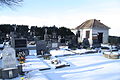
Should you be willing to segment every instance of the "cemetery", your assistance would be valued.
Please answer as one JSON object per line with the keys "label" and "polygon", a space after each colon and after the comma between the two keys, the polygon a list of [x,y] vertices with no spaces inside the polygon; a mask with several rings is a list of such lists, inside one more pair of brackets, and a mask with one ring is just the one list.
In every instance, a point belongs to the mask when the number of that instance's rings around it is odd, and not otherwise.
{"label": "cemetery", "polygon": [[120,0],[0,0],[0,80],[120,80],[120,26]]}
{"label": "cemetery", "polygon": [[[78,30],[75,35],[67,36],[68,37],[57,35],[58,34],[54,32],[50,35],[48,33],[48,28],[45,28],[44,31],[43,39],[40,39],[32,33],[33,37],[32,41],[25,37],[17,33],[16,27],[14,25],[14,31],[10,33],[9,38],[10,36],[9,41],[4,42],[0,47],[0,80],[8,80],[6,79],[15,80],[57,80],[55,79],[62,80],[79,80],[77,79],[84,80],[89,80],[89,79],[86,78],[88,74],[91,78],[90,80],[102,80],[104,79],[104,76],[108,76],[111,72],[112,78],[107,77],[107,80],[109,80],[120,79],[120,77],[114,75],[114,74],[119,73],[119,68],[120,70],[119,64],[120,60],[120,51],[118,47],[116,46],[108,44],[103,44],[105,40],[105,42],[109,42],[105,39],[107,38],[101,40],[103,41],[99,43],[99,34],[92,35],[92,39],[91,40],[87,37],[89,37],[88,31],[86,34],[86,37],[81,38],[81,27],[79,32]],[[104,72],[105,74],[102,75],[100,74]],[[106,73],[105,70],[106,70],[108,71]],[[89,41],[93,40],[92,42]]]}

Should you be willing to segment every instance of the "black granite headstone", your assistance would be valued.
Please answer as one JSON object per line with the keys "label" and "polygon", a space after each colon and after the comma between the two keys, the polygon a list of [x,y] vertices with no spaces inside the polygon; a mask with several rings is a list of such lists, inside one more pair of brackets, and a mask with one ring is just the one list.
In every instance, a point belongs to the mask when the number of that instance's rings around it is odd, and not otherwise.
{"label": "black granite headstone", "polygon": [[68,48],[72,49],[76,49],[77,47],[77,42],[75,37],[71,39],[68,44]]}
{"label": "black granite headstone", "polygon": [[14,38],[14,36],[11,40],[11,46],[15,49],[16,53],[16,57],[19,53],[20,52],[24,52],[26,57],[28,54],[29,56],[29,52],[27,46],[27,39],[25,38]]}
{"label": "black granite headstone", "polygon": [[0,68],[0,79],[2,79],[2,68]]}
{"label": "black granite headstone", "polygon": [[92,48],[100,48],[101,46],[101,45],[98,40],[99,39],[94,39],[96,40],[93,40]]}
{"label": "black granite headstone", "polygon": [[18,72],[19,74],[23,74],[22,67],[22,65],[18,65],[17,68],[18,66]]}
{"label": "black granite headstone", "polygon": [[14,69],[3,69],[2,72],[2,79],[11,79],[17,77],[18,77],[18,69],[16,68],[12,68]]}
{"label": "black granite headstone", "polygon": [[90,47],[89,40],[86,38],[85,37],[82,43],[83,48],[89,48]]}

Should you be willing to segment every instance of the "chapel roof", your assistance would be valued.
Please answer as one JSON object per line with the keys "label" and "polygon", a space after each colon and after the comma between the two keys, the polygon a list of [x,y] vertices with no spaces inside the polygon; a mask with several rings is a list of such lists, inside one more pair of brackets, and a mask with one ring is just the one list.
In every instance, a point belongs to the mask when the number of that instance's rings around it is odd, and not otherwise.
{"label": "chapel roof", "polygon": [[111,29],[109,27],[104,24],[99,21],[101,20],[91,19],[89,20],[88,20],[84,22],[80,25],[75,28],[76,29],[87,29],[97,27],[102,28]]}

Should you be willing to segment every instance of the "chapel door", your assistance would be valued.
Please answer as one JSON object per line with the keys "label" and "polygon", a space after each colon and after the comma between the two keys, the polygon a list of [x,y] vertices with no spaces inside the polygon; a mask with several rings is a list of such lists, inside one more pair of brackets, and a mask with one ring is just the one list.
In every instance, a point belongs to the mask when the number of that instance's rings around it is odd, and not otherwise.
{"label": "chapel door", "polygon": [[98,33],[98,39],[99,43],[103,43],[103,33]]}

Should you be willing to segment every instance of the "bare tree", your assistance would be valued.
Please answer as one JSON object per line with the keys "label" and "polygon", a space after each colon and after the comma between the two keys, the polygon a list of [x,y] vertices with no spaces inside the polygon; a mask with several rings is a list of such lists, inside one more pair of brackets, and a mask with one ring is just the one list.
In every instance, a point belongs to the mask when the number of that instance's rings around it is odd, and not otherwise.
{"label": "bare tree", "polygon": [[22,4],[20,3],[24,1],[22,0],[0,0],[0,6],[9,6],[9,7],[18,5]]}

